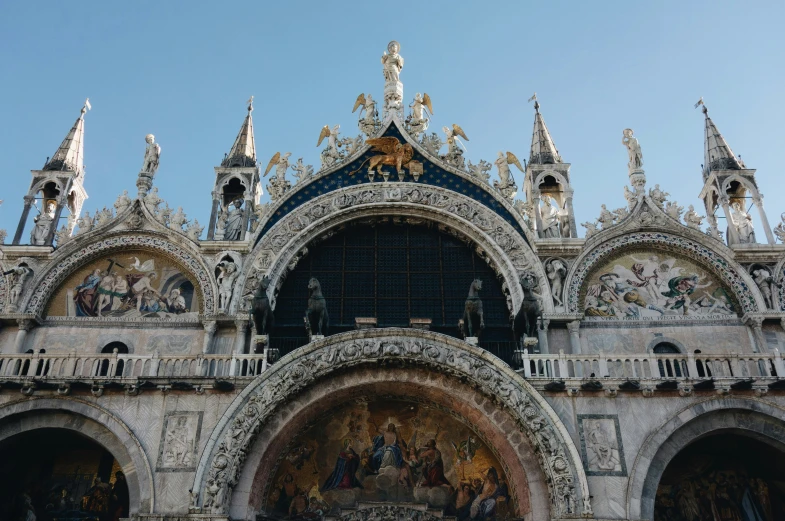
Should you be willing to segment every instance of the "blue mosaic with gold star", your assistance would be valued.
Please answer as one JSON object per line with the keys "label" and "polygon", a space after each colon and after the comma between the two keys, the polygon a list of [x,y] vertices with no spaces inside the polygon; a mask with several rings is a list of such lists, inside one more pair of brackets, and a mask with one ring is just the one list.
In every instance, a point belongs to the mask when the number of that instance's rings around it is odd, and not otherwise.
{"label": "blue mosaic with gold star", "polygon": [[[362,165],[366,160],[379,154],[369,149],[368,151],[340,169],[327,175],[318,178],[304,186],[295,189],[287,195],[288,199],[278,208],[264,227],[256,242],[274,226],[283,217],[311,199],[346,187],[370,183],[367,176],[367,165]],[[413,159],[423,163],[423,174],[416,183],[441,187],[471,198],[487,207],[503,218],[526,240],[526,237],[521,227],[508,210],[490,193],[474,183],[437,166],[415,149]],[[402,143],[406,141],[395,124],[391,124],[383,135],[397,137]],[[394,166],[385,166],[384,170],[390,172],[390,180],[399,180]],[[405,181],[415,183],[407,169]],[[375,182],[381,182],[380,175],[375,175]],[[355,171],[354,175],[348,175]]]}

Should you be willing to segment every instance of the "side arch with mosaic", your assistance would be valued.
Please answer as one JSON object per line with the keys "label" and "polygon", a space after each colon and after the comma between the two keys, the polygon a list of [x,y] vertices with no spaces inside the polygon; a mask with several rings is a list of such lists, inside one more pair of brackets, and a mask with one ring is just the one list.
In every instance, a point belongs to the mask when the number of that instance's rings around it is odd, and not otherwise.
{"label": "side arch with mosaic", "polygon": [[651,318],[688,315],[720,318],[724,316],[738,316],[764,309],[761,297],[749,275],[732,260],[716,249],[688,238],[665,232],[647,231],[626,234],[607,239],[581,255],[571,268],[567,283],[567,301],[570,312],[585,313],[587,317],[622,318]]}

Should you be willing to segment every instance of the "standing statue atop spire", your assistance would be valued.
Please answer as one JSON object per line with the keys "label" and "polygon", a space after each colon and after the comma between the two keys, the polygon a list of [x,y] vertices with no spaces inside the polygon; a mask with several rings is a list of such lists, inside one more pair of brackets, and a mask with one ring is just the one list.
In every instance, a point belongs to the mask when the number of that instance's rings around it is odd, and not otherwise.
{"label": "standing statue atop spire", "polygon": [[139,191],[139,195],[142,196],[148,192],[152,187],[152,180],[159,166],[161,148],[159,144],[155,143],[155,139],[153,134],[148,134],[145,138],[147,145],[144,156],[142,169],[141,169],[136,183]]}
{"label": "standing statue atop spire", "polygon": [[384,98],[384,119],[396,112],[401,119],[402,117],[403,84],[400,81],[400,73],[404,64],[404,58],[399,54],[400,46],[398,42],[393,40],[388,44],[387,49],[383,54],[381,58],[381,62],[383,66],[383,74],[385,79]]}
{"label": "standing statue atop spire", "polygon": [[159,163],[161,148],[159,144],[155,143],[155,138],[153,134],[148,134],[145,138],[147,145],[144,157],[143,164],[141,171],[143,173],[149,174],[150,178],[154,176],[159,166]]}
{"label": "standing statue atop spire", "polygon": [[624,129],[622,143],[628,150],[629,157],[628,168],[630,173],[641,170],[643,165],[642,154],[640,146],[637,139],[633,134],[633,130],[628,128],[629,129]]}

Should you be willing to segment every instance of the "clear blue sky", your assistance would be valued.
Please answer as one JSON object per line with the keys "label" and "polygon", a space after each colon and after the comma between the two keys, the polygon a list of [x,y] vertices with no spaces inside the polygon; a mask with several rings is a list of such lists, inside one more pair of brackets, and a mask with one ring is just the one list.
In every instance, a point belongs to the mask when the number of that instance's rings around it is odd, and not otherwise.
{"label": "clear blue sky", "polygon": [[703,115],[692,106],[703,95],[718,128],[750,168],[756,168],[772,227],[785,209],[785,194],[782,189],[785,73],[785,2],[433,2],[27,2],[6,0],[0,4],[0,101],[4,123],[0,127],[4,180],[0,194],[0,226],[13,235],[31,176],[57,148],[89,95],[94,109],[87,115],[85,148],[87,211],[111,205],[123,188],[133,194],[143,154],[145,133],[154,133],[163,150],[156,185],[171,207],[183,206],[189,217],[208,222],[215,167],[229,150],[245,114],[245,101],[254,94],[257,153],[264,166],[275,151],[290,152],[317,166],[319,162],[316,142],[321,126],[340,123],[346,134],[357,135],[353,101],[361,91],[382,98],[383,81],[379,57],[390,39],[398,40],[406,62],[402,74],[407,104],[416,91],[429,93],[435,108],[434,128],[458,122],[470,137],[467,158],[492,160],[500,149],[528,158],[534,109],[526,101],[536,90],[549,129],[564,160],[571,163],[578,222],[595,219],[603,202],[612,209],[623,205],[627,155],[620,142],[623,128],[632,127],[641,143],[649,187],[657,183],[684,206],[691,203],[703,214],[699,198],[703,157]]}

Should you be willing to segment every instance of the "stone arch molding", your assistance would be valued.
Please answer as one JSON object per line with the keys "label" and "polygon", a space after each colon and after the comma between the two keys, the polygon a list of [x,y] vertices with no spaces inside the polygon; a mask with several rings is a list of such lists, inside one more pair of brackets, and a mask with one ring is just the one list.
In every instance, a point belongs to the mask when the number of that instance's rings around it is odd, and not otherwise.
{"label": "stone arch molding", "polygon": [[[546,313],[554,309],[544,269],[532,248],[510,224],[483,205],[463,195],[438,187],[408,183],[387,182],[364,184],[344,188],[316,198],[288,214],[265,234],[250,254],[238,284],[244,295],[253,291],[256,279],[265,274],[271,278],[271,288],[279,289],[287,275],[308,252],[307,247],[312,240],[332,235],[340,225],[357,220],[382,217],[406,217],[422,221],[433,221],[446,228],[448,232],[469,238],[475,245],[476,252],[490,264],[504,279],[503,289],[509,291],[511,312],[517,310],[523,297],[519,282],[520,274],[529,270],[536,274]],[[270,293],[271,302],[275,307],[275,293]],[[237,313],[239,304],[235,301],[233,311]]]}
{"label": "stone arch molding", "polygon": [[125,233],[104,236],[88,243],[74,241],[67,244],[63,249],[56,252],[54,258],[46,268],[35,274],[35,279],[28,282],[27,287],[32,290],[27,294],[20,309],[41,316],[49,299],[63,281],[81,266],[95,258],[107,253],[123,249],[136,248],[154,251],[176,260],[196,279],[205,314],[213,313],[216,306],[214,276],[200,255],[190,247],[184,244],[179,244],[155,232],[141,233]]}
{"label": "stone arch molding", "polygon": [[552,517],[566,518],[592,515],[587,482],[580,456],[567,430],[549,404],[524,379],[492,355],[478,348],[441,334],[409,329],[386,328],[339,334],[307,345],[287,355],[251,384],[236,398],[214,430],[204,450],[198,467],[193,490],[199,490],[204,513],[225,513],[233,488],[237,483],[246,457],[257,435],[276,409],[317,381],[346,370],[368,364],[377,365],[384,362],[394,362],[399,365],[424,367],[468,382],[480,392],[492,398],[508,409],[531,442],[548,483]]}
{"label": "stone arch molding", "polygon": [[665,231],[653,230],[621,231],[616,236],[602,234],[602,240],[592,237],[593,246],[583,252],[570,268],[566,283],[566,295],[568,311],[574,313],[581,313],[579,298],[581,289],[592,270],[615,253],[625,248],[646,247],[659,248],[691,259],[706,267],[715,274],[732,290],[744,313],[748,313],[766,309],[762,298],[752,278],[729,255],[710,243],[711,238],[699,241],[685,235],[678,235],[670,230]]}
{"label": "stone arch molding", "polygon": [[[34,398],[8,404],[0,407],[0,441],[17,434],[41,428],[60,428],[74,431],[90,437],[110,451],[118,461],[128,482],[131,502],[131,514],[140,513],[153,513],[155,509],[155,485],[151,466],[140,442],[131,429],[120,419],[107,410],[94,404],[72,398]],[[134,509],[138,504],[138,511]]]}
{"label": "stone arch molding", "polygon": [[672,415],[661,427],[650,434],[644,441],[632,467],[627,487],[627,519],[653,519],[656,490],[663,472],[672,459],[689,444],[703,437],[725,430],[733,430],[761,440],[782,450],[785,446],[785,427],[781,419],[785,413],[782,408],[758,399],[726,398],[713,398],[688,406]]}

